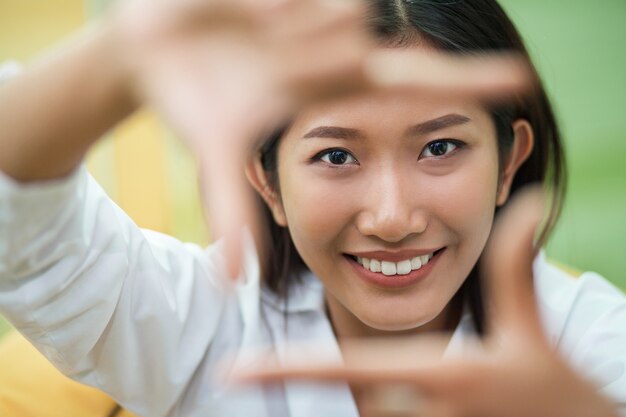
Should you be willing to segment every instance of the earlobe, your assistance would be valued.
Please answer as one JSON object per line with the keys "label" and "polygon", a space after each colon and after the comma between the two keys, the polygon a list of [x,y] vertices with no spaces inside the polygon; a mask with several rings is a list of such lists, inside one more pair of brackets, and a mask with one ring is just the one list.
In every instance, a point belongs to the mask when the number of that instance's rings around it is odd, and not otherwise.
{"label": "earlobe", "polygon": [[534,145],[534,135],[532,127],[526,119],[518,119],[513,122],[512,126],[514,137],[512,146],[502,168],[502,175],[497,197],[496,204],[499,206],[503,205],[508,199],[513,180],[519,168],[528,158],[532,152]]}
{"label": "earlobe", "polygon": [[245,169],[247,179],[256,191],[262,198],[269,208],[277,224],[283,227],[287,227],[287,221],[279,195],[277,193],[269,183],[266,172],[262,166],[259,155],[255,155],[247,161]]}

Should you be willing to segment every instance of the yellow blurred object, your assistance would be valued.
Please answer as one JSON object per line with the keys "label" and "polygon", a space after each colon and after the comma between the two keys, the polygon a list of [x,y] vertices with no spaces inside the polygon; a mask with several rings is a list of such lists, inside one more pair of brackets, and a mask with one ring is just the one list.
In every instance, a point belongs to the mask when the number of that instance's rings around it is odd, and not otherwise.
{"label": "yellow blurred object", "polygon": [[168,203],[166,181],[164,169],[165,161],[163,138],[164,131],[159,122],[152,114],[145,112],[139,112],[115,129],[113,133],[114,141],[114,157],[117,181],[116,200],[129,216],[134,219],[142,227],[167,233],[171,233],[170,211]]}
{"label": "yellow blurred object", "polygon": [[105,394],[94,388],[82,385],[66,377],[55,368],[24,338],[14,331],[1,338],[0,344],[0,416],[26,417],[131,417],[135,415],[121,408]]}
{"label": "yellow blurred object", "polygon": [[141,227],[173,235],[182,241],[193,242],[204,246],[209,243],[209,236],[200,201],[194,160],[182,144],[175,139],[156,115],[149,111],[141,110],[113,129],[107,138],[98,142],[88,154],[87,165],[89,170],[112,199]]}
{"label": "yellow blurred object", "polygon": [[27,63],[44,49],[68,36],[85,23],[85,0],[0,0],[0,62],[11,59]]}

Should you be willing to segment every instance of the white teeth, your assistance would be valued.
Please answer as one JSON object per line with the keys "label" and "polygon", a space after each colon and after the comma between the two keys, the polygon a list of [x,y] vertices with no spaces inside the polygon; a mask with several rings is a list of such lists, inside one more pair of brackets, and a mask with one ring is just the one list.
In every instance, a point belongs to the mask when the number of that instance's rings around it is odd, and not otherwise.
{"label": "white teeth", "polygon": [[365,269],[370,269],[370,259],[366,258],[361,258],[362,260],[362,264]]}
{"label": "white teeth", "polygon": [[396,264],[396,270],[397,274],[401,275],[405,275],[410,273],[411,271],[411,262],[410,260],[406,260],[400,262]]}
{"label": "white teeth", "polygon": [[421,259],[418,255],[417,257],[412,258],[410,262],[411,262],[411,268],[415,270],[421,268],[422,264]]}
{"label": "white teeth", "polygon": [[393,262],[383,261],[381,263],[381,269],[383,274],[388,276],[392,275],[396,275],[396,269],[397,271],[396,265],[397,264]]}
{"label": "white teeth", "polygon": [[371,259],[370,262],[370,267],[369,269],[373,272],[381,272],[381,262],[377,260],[373,259]]}
{"label": "white teeth", "polygon": [[357,262],[364,267],[364,268],[376,273],[381,273],[387,276],[398,275],[407,275],[412,271],[417,270],[427,264],[434,255],[432,252],[430,254],[418,256],[398,262],[384,261],[360,257],[356,257]]}

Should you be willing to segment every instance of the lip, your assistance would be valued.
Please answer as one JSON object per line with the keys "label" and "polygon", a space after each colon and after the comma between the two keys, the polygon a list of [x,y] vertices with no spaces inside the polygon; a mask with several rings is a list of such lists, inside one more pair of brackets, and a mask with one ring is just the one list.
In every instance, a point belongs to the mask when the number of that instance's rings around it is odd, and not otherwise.
{"label": "lip", "polygon": [[[417,270],[412,270],[409,274],[403,275],[399,275],[387,276],[381,273],[372,272],[364,268],[354,259],[349,254],[344,254],[343,257],[354,270],[359,277],[369,284],[379,288],[388,289],[402,289],[413,285],[426,279],[438,261],[441,255],[445,252],[445,248],[442,248],[430,259],[428,263]],[[374,254],[378,252],[363,252],[361,253]],[[374,259],[385,260],[374,256],[372,256]],[[408,259],[407,256],[399,260]],[[433,253],[431,252],[422,253],[422,254]],[[369,257],[365,255],[363,257]],[[389,252],[384,252],[388,254]]]}

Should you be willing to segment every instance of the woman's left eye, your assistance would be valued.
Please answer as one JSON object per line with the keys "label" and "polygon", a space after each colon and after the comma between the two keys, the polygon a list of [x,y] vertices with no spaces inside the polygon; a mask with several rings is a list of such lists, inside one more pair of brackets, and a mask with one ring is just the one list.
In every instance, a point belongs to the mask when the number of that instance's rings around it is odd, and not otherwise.
{"label": "woman's left eye", "polygon": [[356,159],[348,152],[344,150],[338,149],[332,149],[324,152],[318,155],[318,159],[328,164],[333,165],[346,165],[355,163]]}
{"label": "woman's left eye", "polygon": [[449,139],[442,139],[433,141],[427,144],[420,155],[420,158],[434,158],[445,157],[461,147],[462,143],[458,141]]}

